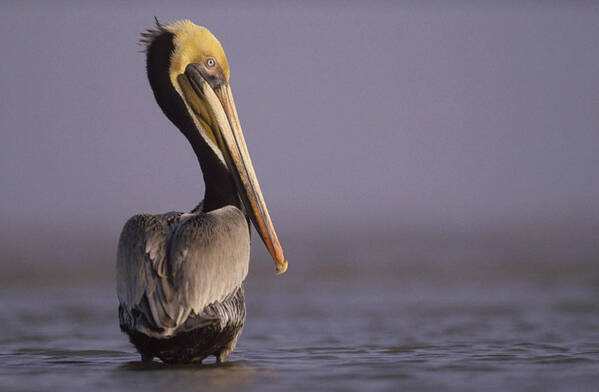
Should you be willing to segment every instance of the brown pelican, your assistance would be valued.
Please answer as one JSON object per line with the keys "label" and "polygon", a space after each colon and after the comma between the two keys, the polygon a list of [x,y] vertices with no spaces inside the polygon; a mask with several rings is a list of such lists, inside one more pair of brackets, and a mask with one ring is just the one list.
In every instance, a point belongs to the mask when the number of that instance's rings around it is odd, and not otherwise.
{"label": "brown pelican", "polygon": [[275,262],[278,273],[286,272],[287,264],[260,190],[243,136],[229,85],[229,67],[221,44],[207,29],[184,20],[166,25],[156,22],[157,27],[142,34],[147,60],[147,75],[157,103],[165,114],[189,141],[199,161],[205,183],[205,196],[202,202],[189,213],[173,212],[158,215],[140,214],[128,219],[119,239],[116,269],[120,327],[140,353],[145,362],[157,357],[166,362],[199,362],[213,354],[219,363],[225,361],[234,348],[245,322],[245,305],[243,283],[248,271],[250,247],[250,220],[254,225]]}

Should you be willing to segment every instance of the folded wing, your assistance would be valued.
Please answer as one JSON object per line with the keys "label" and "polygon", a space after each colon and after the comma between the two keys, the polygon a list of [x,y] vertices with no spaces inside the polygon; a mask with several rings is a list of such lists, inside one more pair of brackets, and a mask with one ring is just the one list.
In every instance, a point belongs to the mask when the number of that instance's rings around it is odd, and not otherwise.
{"label": "folded wing", "polygon": [[240,287],[247,274],[249,262],[249,232],[247,220],[240,210],[231,205],[208,213],[194,213],[190,214],[172,213],[160,215],[136,215],[127,222],[120,236],[117,258],[117,292],[120,304],[120,314],[121,324],[151,336],[164,337],[173,335],[191,315],[211,321],[212,312],[203,312],[209,304],[221,301]]}

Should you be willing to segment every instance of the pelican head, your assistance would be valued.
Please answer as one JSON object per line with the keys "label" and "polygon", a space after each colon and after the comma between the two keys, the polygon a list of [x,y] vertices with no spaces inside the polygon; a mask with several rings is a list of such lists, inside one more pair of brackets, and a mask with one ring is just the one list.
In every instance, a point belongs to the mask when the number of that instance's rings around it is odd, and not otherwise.
{"label": "pelican head", "polygon": [[264,201],[245,142],[229,84],[230,71],[225,53],[219,41],[210,31],[187,20],[164,25],[157,22],[157,28],[144,33],[142,41],[146,48],[148,77],[157,102],[167,116],[181,131],[191,143],[202,167],[206,189],[203,209],[209,211],[231,203],[244,208],[274,260],[278,273],[284,273],[288,266]]}

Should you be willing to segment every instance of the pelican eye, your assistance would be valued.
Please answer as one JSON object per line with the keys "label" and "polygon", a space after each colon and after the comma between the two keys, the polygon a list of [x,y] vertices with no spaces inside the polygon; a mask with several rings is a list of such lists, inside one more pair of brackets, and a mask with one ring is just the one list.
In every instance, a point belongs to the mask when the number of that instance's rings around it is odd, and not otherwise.
{"label": "pelican eye", "polygon": [[211,68],[215,66],[216,64],[216,62],[214,58],[210,57],[206,59],[205,63],[207,67]]}

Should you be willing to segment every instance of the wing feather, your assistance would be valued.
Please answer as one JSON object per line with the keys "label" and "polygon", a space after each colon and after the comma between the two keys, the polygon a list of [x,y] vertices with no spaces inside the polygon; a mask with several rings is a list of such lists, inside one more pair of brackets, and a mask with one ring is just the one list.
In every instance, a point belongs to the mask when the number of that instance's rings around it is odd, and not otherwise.
{"label": "wing feather", "polygon": [[134,216],[128,220],[123,229],[120,237],[117,255],[117,292],[120,303],[130,308],[134,305],[140,303],[144,294],[154,292],[156,281],[156,270],[161,270],[166,263],[166,242],[168,234],[160,216],[155,216],[144,214]]}
{"label": "wing feather", "polygon": [[[230,205],[209,213],[146,215],[136,215],[129,220],[123,229],[119,243],[117,259],[117,290],[119,301],[132,325],[128,326],[155,336],[169,336],[186,321],[190,314],[202,315],[205,308],[212,303],[220,301],[240,287],[247,274],[249,262],[249,232],[246,218],[240,210]],[[135,318],[135,313],[144,316]]]}
{"label": "wing feather", "polygon": [[168,261],[173,273],[173,281],[178,290],[180,303],[189,308],[198,314],[211,303],[222,300],[240,286],[248,273],[250,244],[248,227],[246,218],[240,210],[232,206],[228,206],[207,214],[195,214],[179,225],[178,229],[173,236],[168,257]]}

